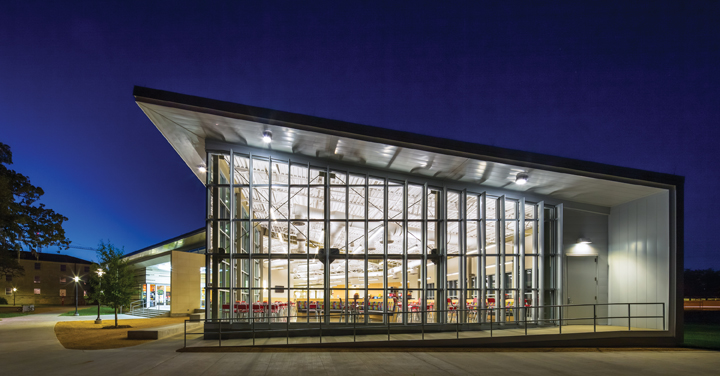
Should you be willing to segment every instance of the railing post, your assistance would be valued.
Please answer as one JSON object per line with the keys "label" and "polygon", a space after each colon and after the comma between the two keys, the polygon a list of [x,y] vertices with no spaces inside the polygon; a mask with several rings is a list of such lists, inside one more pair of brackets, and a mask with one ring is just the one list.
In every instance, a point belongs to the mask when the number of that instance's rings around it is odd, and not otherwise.
{"label": "railing post", "polygon": [[593,304],[593,320],[594,332],[596,332],[596,304]]}
{"label": "railing post", "polygon": [[526,308],[523,308],[523,320],[525,328],[525,334],[527,337],[527,313]]}
{"label": "railing post", "polygon": [[219,347],[223,346],[222,345],[222,321],[219,321],[218,323],[219,343]]}
{"label": "railing post", "polygon": [[184,344],[183,348],[185,348],[187,347],[186,343],[187,335],[187,320],[185,320],[184,323]]}
{"label": "railing post", "polygon": [[559,334],[562,334],[562,323],[563,309],[562,305],[560,305],[559,314]]}
{"label": "railing post", "polygon": [[421,323],[422,337],[421,337],[424,342],[424,325],[427,318],[426,316],[427,312],[427,311],[425,308],[422,312]]}
{"label": "railing post", "polygon": [[456,315],[456,339],[459,339],[459,313],[456,308],[455,317]]}
{"label": "railing post", "polygon": [[[319,320],[320,337],[320,343],[322,343],[322,319]],[[324,319],[324,316],[323,317]]]}
{"label": "railing post", "polygon": [[665,327],[665,306],[664,302],[661,303],[662,315],[662,323],[663,331],[666,330]]}
{"label": "railing post", "polygon": [[290,345],[289,344],[289,324],[290,318],[289,311],[288,309],[288,314],[286,318],[286,344]]}
{"label": "railing post", "polygon": [[356,324],[357,318],[356,313],[351,313],[351,317],[352,315],[356,315],[353,318],[353,342],[356,342]]}
{"label": "railing post", "polygon": [[631,331],[631,303],[628,303],[628,331]]}
{"label": "railing post", "polygon": [[493,322],[495,318],[495,315],[493,311],[495,309],[491,308],[490,311],[492,314],[490,320],[490,329],[491,339],[493,336]]}

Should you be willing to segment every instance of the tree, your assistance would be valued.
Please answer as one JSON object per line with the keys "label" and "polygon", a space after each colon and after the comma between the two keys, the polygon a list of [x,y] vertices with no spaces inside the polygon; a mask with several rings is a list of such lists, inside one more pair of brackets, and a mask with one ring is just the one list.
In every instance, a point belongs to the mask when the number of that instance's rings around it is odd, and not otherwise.
{"label": "tree", "polygon": [[95,299],[100,299],[101,303],[114,309],[115,317],[115,327],[118,326],[117,312],[120,307],[129,305],[134,294],[138,293],[134,273],[128,264],[128,261],[123,259],[124,249],[120,249],[109,243],[101,242],[98,248],[97,252],[99,260],[99,267],[106,271],[102,276],[95,280],[101,285],[102,294],[95,293],[99,289],[93,289],[94,291]]}
{"label": "tree", "polygon": [[62,249],[66,249],[70,242],[65,236],[65,232],[61,224],[69,219],[37,202],[44,193],[43,189],[31,184],[29,178],[10,169],[6,165],[12,165],[12,154],[9,145],[0,143],[0,275],[23,275],[24,271],[17,258],[17,252],[25,247],[34,251],[43,247],[58,246]]}

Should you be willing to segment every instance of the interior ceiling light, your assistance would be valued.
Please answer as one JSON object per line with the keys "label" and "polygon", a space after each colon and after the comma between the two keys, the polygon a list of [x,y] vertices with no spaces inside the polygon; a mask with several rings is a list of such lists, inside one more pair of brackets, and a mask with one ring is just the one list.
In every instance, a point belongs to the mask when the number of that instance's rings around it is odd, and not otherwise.
{"label": "interior ceiling light", "polygon": [[517,173],[515,183],[519,185],[523,185],[527,183],[529,177],[527,173],[523,172]]}
{"label": "interior ceiling light", "polygon": [[270,143],[272,140],[272,132],[268,130],[264,130],[266,131],[263,131],[262,138],[263,142],[268,143]]}
{"label": "interior ceiling light", "polygon": [[584,238],[582,237],[578,239],[578,244],[588,244],[592,243],[591,239],[589,238]]}

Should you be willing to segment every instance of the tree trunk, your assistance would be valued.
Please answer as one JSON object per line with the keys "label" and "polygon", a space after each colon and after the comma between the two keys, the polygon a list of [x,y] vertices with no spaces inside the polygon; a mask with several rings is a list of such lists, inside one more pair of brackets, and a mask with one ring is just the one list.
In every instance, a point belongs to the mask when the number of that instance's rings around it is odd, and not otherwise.
{"label": "tree trunk", "polygon": [[117,307],[114,308],[115,320],[115,326],[117,329],[118,325],[118,318]]}

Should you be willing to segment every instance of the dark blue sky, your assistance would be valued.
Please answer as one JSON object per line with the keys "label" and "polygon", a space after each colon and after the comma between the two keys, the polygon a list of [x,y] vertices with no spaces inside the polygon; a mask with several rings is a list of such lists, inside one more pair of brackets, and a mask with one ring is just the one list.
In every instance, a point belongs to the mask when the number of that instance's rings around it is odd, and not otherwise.
{"label": "dark blue sky", "polygon": [[[248,2],[225,7],[167,1],[79,2],[42,2],[5,0],[0,5],[0,140],[13,148],[15,168],[47,191],[43,203],[70,218],[65,227],[73,243],[93,247],[102,239],[108,239],[130,252],[203,226],[204,188],[133,101],[132,88],[137,85],[288,111],[479,143],[686,176],[686,266],[690,268],[720,267],[717,246],[718,217],[720,113],[720,1],[534,2],[514,6],[498,2],[403,2],[399,5],[365,2]],[[95,253],[71,249],[62,252],[90,259]]]}

